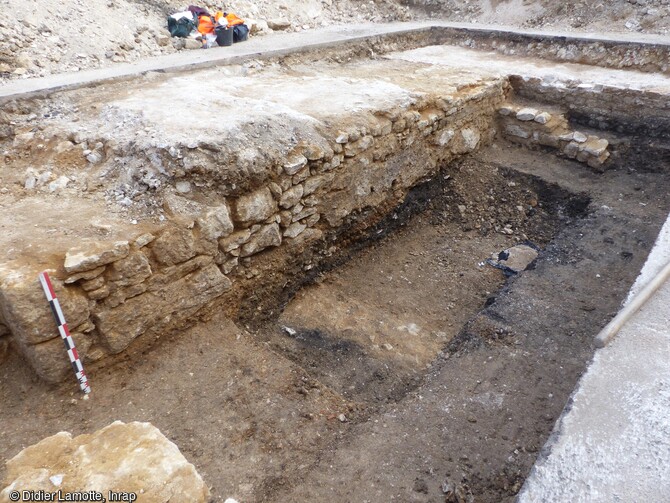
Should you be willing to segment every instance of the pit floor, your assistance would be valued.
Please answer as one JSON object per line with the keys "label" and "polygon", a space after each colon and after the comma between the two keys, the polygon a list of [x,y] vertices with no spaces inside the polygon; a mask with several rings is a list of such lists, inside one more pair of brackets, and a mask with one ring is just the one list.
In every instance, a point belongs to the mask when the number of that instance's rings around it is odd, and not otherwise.
{"label": "pit floor", "polygon": [[[344,266],[320,277],[318,283],[301,290],[276,321],[250,331],[223,319],[214,319],[163,339],[147,353],[131,352],[113,366],[88,368],[94,390],[89,401],[81,401],[73,382],[51,387],[37,381],[16,356],[3,366],[0,382],[0,458],[7,459],[46,436],[64,430],[77,434],[90,432],[115,421],[150,421],[181,448],[211,487],[215,502],[232,496],[240,501],[444,502],[444,488],[483,502],[512,501],[593,353],[592,337],[616,312],[645,259],[670,206],[670,196],[664,174],[619,170],[597,175],[580,165],[501,144],[477,153],[477,157],[444,169],[440,194],[431,195],[424,211],[409,219],[397,232],[365,249]],[[527,237],[544,248],[534,267],[507,281],[498,270],[479,264],[491,255]],[[587,191],[591,199],[587,214],[570,217],[561,211],[569,201],[551,182],[573,193]],[[517,206],[532,207],[532,198],[542,203],[542,186],[550,186],[554,204],[539,206],[534,218],[513,218]],[[515,224],[511,237],[494,231],[494,226],[512,220]],[[483,220],[492,224],[489,232],[475,226]],[[528,174],[545,180],[533,183]],[[457,205],[468,208],[462,216]],[[284,327],[297,331],[291,337]]]}

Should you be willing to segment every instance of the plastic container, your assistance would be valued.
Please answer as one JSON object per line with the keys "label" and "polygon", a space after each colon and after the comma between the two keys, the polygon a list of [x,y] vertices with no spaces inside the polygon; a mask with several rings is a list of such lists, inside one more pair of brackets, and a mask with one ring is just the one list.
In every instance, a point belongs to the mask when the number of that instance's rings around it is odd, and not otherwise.
{"label": "plastic container", "polygon": [[233,29],[227,27],[219,26],[215,29],[216,37],[216,41],[219,46],[231,46],[233,43]]}

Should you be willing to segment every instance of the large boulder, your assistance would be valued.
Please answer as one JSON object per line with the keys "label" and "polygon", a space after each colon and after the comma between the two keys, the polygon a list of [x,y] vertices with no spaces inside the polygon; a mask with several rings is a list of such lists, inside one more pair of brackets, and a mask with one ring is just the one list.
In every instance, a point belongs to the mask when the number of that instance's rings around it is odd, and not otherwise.
{"label": "large boulder", "polygon": [[93,434],[74,437],[69,433],[62,432],[47,438],[32,446],[28,447],[7,462],[7,471],[4,488],[0,493],[0,503],[8,503],[16,500],[9,497],[15,491],[25,491],[54,493],[60,490],[63,495],[96,491],[109,502],[110,491],[134,495],[143,503],[203,503],[209,500],[209,490],[193,465],[186,460],[176,445],[168,440],[159,430],[149,423],[134,422],[127,424],[117,421]]}

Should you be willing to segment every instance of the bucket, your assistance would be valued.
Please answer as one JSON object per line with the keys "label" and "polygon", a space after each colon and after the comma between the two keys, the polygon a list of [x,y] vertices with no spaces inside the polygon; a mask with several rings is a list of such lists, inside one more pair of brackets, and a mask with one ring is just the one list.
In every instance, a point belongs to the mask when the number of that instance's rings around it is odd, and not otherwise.
{"label": "bucket", "polygon": [[233,30],[226,27],[218,26],[215,30],[216,36],[216,40],[219,46],[231,46],[233,43]]}

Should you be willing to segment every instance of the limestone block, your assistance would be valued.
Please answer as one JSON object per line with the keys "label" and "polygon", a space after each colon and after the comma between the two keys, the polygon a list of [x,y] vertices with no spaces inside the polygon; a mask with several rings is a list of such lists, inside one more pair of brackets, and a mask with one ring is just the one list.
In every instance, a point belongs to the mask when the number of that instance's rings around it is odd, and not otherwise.
{"label": "limestone block", "polygon": [[291,22],[284,18],[274,18],[276,19],[271,19],[267,21],[269,28],[273,30],[285,30],[291,27]]}
{"label": "limestone block", "polygon": [[155,258],[160,263],[166,265],[172,265],[187,261],[196,255],[195,240],[192,232],[188,229],[181,227],[173,227],[166,230],[150,245]]}
{"label": "limestone block", "polygon": [[149,233],[144,233],[136,238],[134,242],[134,244],[137,248],[141,248],[148,245],[149,244],[155,240],[155,236],[153,234]]}
{"label": "limestone block", "polygon": [[93,291],[89,291],[87,294],[89,299],[94,300],[100,300],[106,298],[110,293],[111,292],[109,286],[105,285]]}
{"label": "limestone block", "polygon": [[[68,374],[72,374],[72,379],[76,382],[70,361],[63,342],[60,336],[39,344],[27,345],[19,341],[18,346],[21,353],[40,378],[50,383],[56,383],[62,381]],[[85,358],[88,350],[92,343],[92,339],[89,335],[78,332],[70,332],[75,344],[80,358]],[[54,324],[54,333],[58,333],[55,330]]]}
{"label": "limestone block", "polygon": [[158,329],[175,317],[181,318],[190,316],[231,287],[231,281],[221,273],[210,256],[210,264],[175,281],[168,281],[161,287],[129,299],[123,304],[116,308],[97,313],[94,316],[101,340],[112,354],[123,350],[136,338],[151,328]]}
{"label": "limestone block", "polygon": [[219,240],[219,248],[225,252],[229,252],[234,249],[239,247],[245,243],[248,242],[251,236],[251,231],[248,229],[244,229],[246,230],[239,231]]}
{"label": "limestone block", "polygon": [[302,200],[303,205],[308,207],[315,206],[320,203],[320,199],[318,198],[314,195],[310,195]]}
{"label": "limestone block", "polygon": [[273,196],[276,200],[278,200],[282,197],[283,190],[280,185],[274,182],[269,182],[268,186]]}
{"label": "limestone block", "polygon": [[476,129],[470,128],[466,128],[460,131],[464,141],[464,145],[467,151],[472,151],[476,148],[479,143],[481,138],[481,133]]}
{"label": "limestone block", "polygon": [[443,130],[436,135],[435,142],[436,145],[443,147],[447,146],[454,136],[454,130]]}
{"label": "limestone block", "polygon": [[391,133],[393,124],[389,119],[381,117],[377,117],[377,122],[371,126],[371,134],[375,137],[384,136]]}
{"label": "limestone block", "polygon": [[576,131],[576,132],[573,133],[573,140],[578,143],[583,143],[587,141],[587,137],[585,134]]}
{"label": "limestone block", "polygon": [[516,115],[517,120],[524,121],[533,121],[539,112],[535,109],[531,108],[523,108],[517,112]]}
{"label": "limestone block", "polygon": [[245,226],[264,221],[271,216],[277,211],[277,202],[275,201],[269,188],[265,187],[250,194],[241,196],[235,201],[233,213],[233,217],[235,221]]}
{"label": "limestone block", "polygon": [[335,141],[338,144],[346,144],[349,140],[349,135],[347,132],[339,131]]}
{"label": "limestone block", "polygon": [[152,270],[147,257],[141,252],[134,252],[124,259],[115,262],[109,266],[106,275],[107,279],[114,282],[119,286],[125,286],[134,285],[140,283],[152,275]]}
{"label": "limestone block", "polygon": [[304,231],[307,227],[307,225],[297,222],[290,225],[283,233],[284,237],[291,238],[295,238]]}
{"label": "limestone block", "polygon": [[356,141],[347,143],[344,148],[344,153],[345,157],[352,157],[357,155],[371,147],[374,143],[374,137],[370,135],[367,135]]}
{"label": "limestone block", "polygon": [[590,156],[587,161],[587,164],[592,168],[600,172],[604,171],[604,164],[610,156],[610,154],[608,151],[604,151],[602,154],[596,157],[594,156]]}
{"label": "limestone block", "polygon": [[295,222],[311,216],[317,213],[317,209],[313,207],[308,207],[297,213],[293,215],[292,221]]}
{"label": "limestone block", "polygon": [[512,114],[516,114],[516,110],[511,106],[507,105],[501,107],[498,111],[499,115],[504,116],[508,116]]}
{"label": "limestone block", "polygon": [[163,268],[158,274],[155,274],[146,281],[150,290],[159,290],[163,288],[168,284],[172,283],[197,270],[205,268],[214,262],[214,258],[206,255],[200,255],[188,261],[175,265]]}
{"label": "limestone block", "polygon": [[220,238],[228,235],[233,232],[233,224],[228,206],[225,203],[217,207],[208,209],[205,214],[197,220],[202,235],[205,239],[216,242]]}
{"label": "limestone block", "polygon": [[70,249],[66,254],[64,266],[66,271],[71,274],[85,271],[89,271],[123,258],[127,256],[129,252],[129,245],[127,241],[119,241],[115,243],[95,244],[87,244],[85,248],[83,246]]}
{"label": "limestone block", "polygon": [[221,269],[224,274],[228,274],[232,272],[234,269],[238,267],[239,263],[239,258],[237,257],[233,257],[232,259],[228,260],[221,265]]}
{"label": "limestone block", "polygon": [[74,283],[81,280],[91,280],[100,276],[105,270],[105,266],[101,266],[92,270],[74,274],[66,278],[64,282],[65,284],[69,284]]}
{"label": "limestone block", "polygon": [[284,210],[279,213],[280,221],[279,223],[282,228],[286,228],[291,224],[292,220],[292,214],[290,211]]}
{"label": "limestone block", "polygon": [[555,148],[560,148],[560,141],[558,136],[551,134],[539,133],[537,139],[538,143],[541,145],[550,147]]}
{"label": "limestone block", "polygon": [[300,221],[305,224],[309,227],[311,227],[315,225],[320,221],[321,217],[321,215],[317,213],[316,213]]}
{"label": "limestone block", "polygon": [[133,285],[123,288],[118,289],[109,295],[104,301],[104,305],[108,308],[114,308],[123,303],[128,299],[141,294],[147,291],[148,287],[147,283],[138,283],[140,284]]}
{"label": "limestone block", "polygon": [[323,148],[317,145],[309,144],[304,149],[303,154],[307,160],[312,161],[316,161],[324,158],[326,154]]}
{"label": "limestone block", "polygon": [[81,435],[73,438],[70,433],[61,432],[25,449],[7,463],[6,486],[0,493],[0,502],[9,501],[9,492],[26,490],[52,492],[60,490],[63,495],[98,491],[107,499],[110,491],[137,494],[143,503],[206,503],[209,499],[209,490],[193,466],[183,456],[176,445],[168,440],[159,430],[149,423],[134,422],[126,424],[117,421],[92,434]]}
{"label": "limestone block", "polygon": [[547,112],[540,112],[534,119],[534,121],[538,123],[543,125],[548,123],[552,118],[552,115]]}
{"label": "limestone block", "polygon": [[[15,338],[24,345],[38,344],[60,336],[48,302],[42,289],[36,274],[17,271],[0,269],[0,306],[4,323],[10,327]],[[80,289],[72,287],[65,287],[61,281],[52,276],[52,284],[69,327],[73,329],[86,321],[90,314],[87,298]]]}
{"label": "limestone block", "polygon": [[293,185],[297,185],[301,183],[305,180],[311,175],[310,170],[308,166],[307,166],[301,170],[292,177],[292,183]]}
{"label": "limestone block", "polygon": [[284,171],[287,175],[291,176],[298,172],[307,164],[308,160],[304,155],[300,154],[294,154],[288,158],[286,163],[283,165]]}
{"label": "limestone block", "polygon": [[295,238],[290,238],[286,241],[290,246],[298,248],[305,246],[308,244],[318,240],[323,237],[323,233],[321,230],[314,228],[309,228],[300,234]]}
{"label": "limestone block", "polygon": [[518,125],[514,124],[506,124],[504,130],[506,134],[512,136],[525,139],[530,138],[530,132],[526,130]]}
{"label": "limestone block", "polygon": [[245,244],[242,248],[240,256],[245,257],[255,254],[271,246],[278,246],[281,244],[282,238],[281,232],[278,224],[274,223],[263,227],[256,233],[252,237],[249,242]]}
{"label": "limestone block", "polygon": [[604,139],[599,139],[595,137],[589,137],[589,139],[584,143],[581,146],[585,152],[596,157],[601,155],[606,151],[609,144],[608,140]]}
{"label": "limestone block", "polygon": [[89,292],[98,289],[105,285],[105,280],[104,276],[99,276],[90,280],[82,281],[80,285],[84,291]]}
{"label": "limestone block", "polygon": [[334,178],[333,174],[328,173],[325,174],[314,176],[307,179],[304,183],[304,187],[303,196],[307,196],[312,194],[320,188],[325,185],[329,183]]}
{"label": "limestone block", "polygon": [[579,153],[579,144],[574,141],[569,142],[564,148],[564,154],[568,157],[572,159],[576,158],[578,153]]}
{"label": "limestone block", "polygon": [[288,209],[294,206],[299,202],[303,195],[304,191],[304,187],[301,185],[296,185],[291,188],[283,193],[279,205],[281,208]]}

